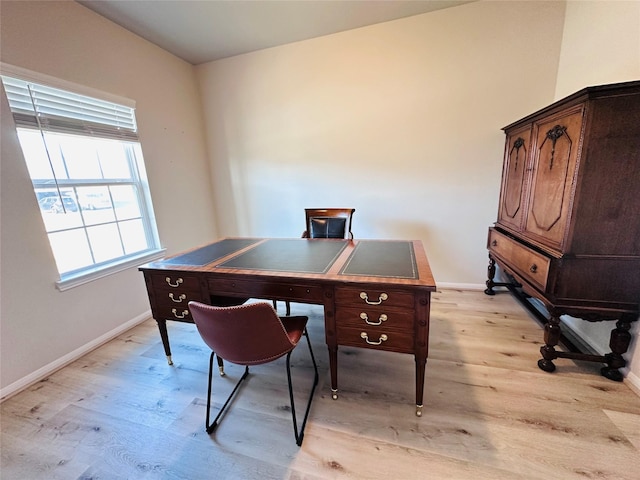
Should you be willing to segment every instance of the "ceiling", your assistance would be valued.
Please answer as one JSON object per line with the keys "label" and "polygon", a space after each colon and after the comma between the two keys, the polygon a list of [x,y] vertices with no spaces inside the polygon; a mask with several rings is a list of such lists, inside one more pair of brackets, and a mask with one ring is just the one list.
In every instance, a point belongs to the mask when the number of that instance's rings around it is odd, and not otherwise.
{"label": "ceiling", "polygon": [[454,1],[424,0],[214,0],[76,0],[81,4],[112,21],[194,65],[285,44],[384,22],[468,3],[469,0]]}

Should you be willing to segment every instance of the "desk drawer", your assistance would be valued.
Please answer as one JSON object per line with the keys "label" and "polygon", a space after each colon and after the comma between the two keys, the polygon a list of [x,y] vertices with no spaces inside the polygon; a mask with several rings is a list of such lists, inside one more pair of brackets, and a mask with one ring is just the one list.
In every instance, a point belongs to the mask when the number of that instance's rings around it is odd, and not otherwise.
{"label": "desk drawer", "polygon": [[154,318],[163,319],[175,320],[184,322],[193,323],[193,319],[187,306],[185,305],[181,306],[161,305],[155,307],[153,314]]}
{"label": "desk drawer", "polygon": [[488,244],[488,249],[502,259],[519,274],[529,281],[543,290],[547,289],[546,288],[551,260],[549,258],[521,244],[515,240],[492,229],[490,229]]}
{"label": "desk drawer", "polygon": [[164,318],[179,318],[181,313],[176,317],[172,314],[172,308],[175,308],[179,312],[187,308],[189,301],[203,301],[202,292],[200,286],[198,277],[194,276],[185,276],[174,274],[167,275],[163,274],[155,274],[151,276],[151,282],[153,286],[153,301],[158,311],[162,308]]}
{"label": "desk drawer", "polygon": [[213,278],[208,281],[209,292],[213,295],[222,295],[261,298],[297,301],[320,304],[323,303],[323,290],[321,286],[304,284],[264,282],[228,279],[219,279]]}
{"label": "desk drawer", "polygon": [[[195,290],[177,289],[174,291],[168,291],[164,289],[155,289],[155,302],[158,306],[162,305],[180,307],[187,307],[189,301],[203,301],[200,290]],[[205,303],[208,303],[205,299]]]}
{"label": "desk drawer", "polygon": [[191,276],[183,275],[175,272],[171,272],[167,274],[160,273],[151,275],[151,281],[154,288],[157,291],[161,289],[171,291],[181,290],[200,291],[199,280],[197,276]]}
{"label": "desk drawer", "polygon": [[373,287],[364,286],[360,288],[350,287],[337,287],[335,290],[335,300],[337,305],[347,305],[357,307],[373,307],[377,306],[382,307],[392,307],[414,309],[414,295],[411,293],[386,289],[377,289]]}
{"label": "desk drawer", "polygon": [[343,326],[338,325],[337,330],[337,344],[342,345],[403,353],[414,353],[414,345],[413,330],[402,332],[394,330],[377,327],[372,327],[362,328]]}
{"label": "desk drawer", "polygon": [[413,311],[379,308],[381,307],[374,308],[366,305],[362,308],[344,307],[340,307],[336,309],[336,321],[339,326],[348,326],[375,331],[384,330],[398,330],[408,332],[412,332],[414,323],[414,315]]}

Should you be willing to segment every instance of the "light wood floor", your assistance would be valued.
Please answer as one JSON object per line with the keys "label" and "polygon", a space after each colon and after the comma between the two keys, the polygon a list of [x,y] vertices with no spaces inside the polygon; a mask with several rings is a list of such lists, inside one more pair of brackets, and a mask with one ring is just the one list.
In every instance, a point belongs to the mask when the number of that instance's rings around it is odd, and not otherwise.
{"label": "light wood floor", "polygon": [[[310,331],[322,373],[301,449],[295,445],[287,398],[284,360],[255,369],[217,432],[209,437],[204,430],[208,352],[192,324],[169,324],[175,366],[167,366],[154,320],[147,321],[25,391],[1,404],[1,480],[74,479],[404,479],[563,479],[640,479],[640,398],[625,385],[599,377],[599,364],[558,360],[555,374],[542,373],[536,366],[543,329],[505,292],[490,298],[482,293],[445,290],[433,295],[429,361],[427,367],[423,418],[414,415],[414,364],[412,356],[341,347],[339,354],[339,400],[330,399],[328,364],[320,307],[292,304],[293,313],[310,315]],[[309,383],[309,360],[304,345],[292,357],[294,379],[303,395]],[[227,378],[215,377],[214,389],[226,388],[236,379],[241,368],[227,365]]]}

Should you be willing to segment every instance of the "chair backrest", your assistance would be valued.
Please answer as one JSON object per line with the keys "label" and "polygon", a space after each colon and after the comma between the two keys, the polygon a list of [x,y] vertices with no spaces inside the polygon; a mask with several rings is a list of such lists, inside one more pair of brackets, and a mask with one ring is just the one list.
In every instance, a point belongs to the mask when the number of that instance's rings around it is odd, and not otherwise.
{"label": "chair backrest", "polygon": [[270,362],[286,354],[295,347],[299,338],[291,339],[276,312],[269,303],[263,302],[227,307],[218,307],[191,301],[189,306],[193,319],[204,342],[221,358],[240,365],[254,365]]}
{"label": "chair backrest", "polygon": [[306,223],[306,229],[303,233],[303,238],[354,238],[351,229],[352,217],[356,209],[348,208],[343,208],[309,209],[305,209]]}

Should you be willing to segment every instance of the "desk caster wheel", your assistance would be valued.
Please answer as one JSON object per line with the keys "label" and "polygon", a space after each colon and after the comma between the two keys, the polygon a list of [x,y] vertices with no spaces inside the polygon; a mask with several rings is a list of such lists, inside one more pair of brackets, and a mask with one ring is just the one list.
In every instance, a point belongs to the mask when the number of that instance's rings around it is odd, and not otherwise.
{"label": "desk caster wheel", "polygon": [[416,416],[421,418],[422,414],[423,405],[416,405]]}
{"label": "desk caster wheel", "polygon": [[337,400],[338,398],[338,390],[336,389],[331,389],[332,394],[331,395],[331,396],[333,400]]}

